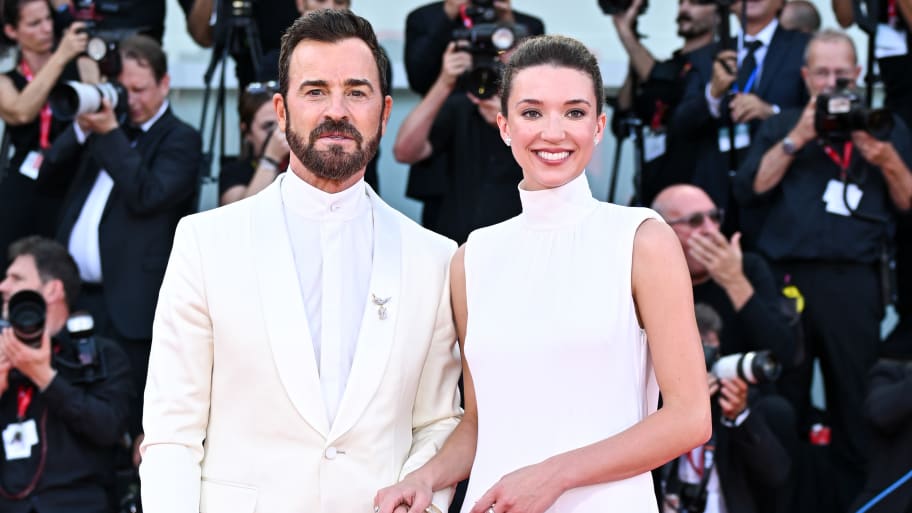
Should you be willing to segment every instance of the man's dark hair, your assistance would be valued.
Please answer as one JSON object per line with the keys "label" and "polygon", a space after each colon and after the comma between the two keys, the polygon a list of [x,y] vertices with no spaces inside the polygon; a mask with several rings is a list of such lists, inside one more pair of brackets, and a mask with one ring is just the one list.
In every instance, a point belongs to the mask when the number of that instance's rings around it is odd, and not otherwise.
{"label": "man's dark hair", "polygon": [[81,281],[76,262],[64,247],[59,243],[53,240],[38,236],[30,236],[17,240],[9,246],[8,257],[10,262],[21,256],[32,256],[42,283],[46,283],[57,278],[62,282],[68,307],[72,309],[80,291]]}
{"label": "man's dark hair", "polygon": [[568,37],[556,35],[543,35],[526,39],[519,46],[510,58],[504,69],[501,90],[501,110],[504,116],[508,116],[507,103],[515,74],[527,68],[542,65],[550,65],[558,67],[564,67],[577,70],[589,76],[593,83],[597,115],[602,113],[604,101],[603,83],[597,60],[593,54],[580,42]]}
{"label": "man's dark hair", "polygon": [[360,39],[368,46],[376,62],[381,92],[384,97],[388,95],[390,86],[387,80],[386,71],[388,66],[386,54],[381,49],[371,25],[367,20],[347,10],[335,10],[322,9],[309,12],[297,19],[286,31],[282,37],[279,62],[279,92],[286,99],[289,87],[290,60],[294,50],[302,40],[333,43],[352,38]]}
{"label": "man's dark hair", "polygon": [[160,83],[167,72],[167,58],[160,44],[154,39],[148,36],[137,34],[125,38],[119,45],[120,54],[122,59],[130,59],[134,60],[142,66],[151,68],[157,84]]}

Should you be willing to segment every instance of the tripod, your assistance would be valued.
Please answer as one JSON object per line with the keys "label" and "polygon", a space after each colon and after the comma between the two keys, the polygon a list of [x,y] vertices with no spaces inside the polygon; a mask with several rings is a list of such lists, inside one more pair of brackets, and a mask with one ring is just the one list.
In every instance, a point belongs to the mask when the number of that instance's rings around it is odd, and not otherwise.
{"label": "tripod", "polygon": [[226,121],[225,109],[226,93],[226,64],[229,53],[242,54],[245,48],[248,53],[255,75],[259,74],[262,52],[258,29],[252,17],[252,1],[217,0],[215,8],[217,18],[214,30],[216,42],[214,46],[211,59],[204,76],[205,85],[201,118],[199,128],[201,134],[205,133],[210,96],[212,92],[212,80],[217,68],[221,68],[208,144],[203,156],[200,186],[198,193],[198,203],[203,201],[203,189],[210,188],[218,181],[212,170],[213,157],[216,145],[216,133],[219,134],[218,163],[225,157]]}

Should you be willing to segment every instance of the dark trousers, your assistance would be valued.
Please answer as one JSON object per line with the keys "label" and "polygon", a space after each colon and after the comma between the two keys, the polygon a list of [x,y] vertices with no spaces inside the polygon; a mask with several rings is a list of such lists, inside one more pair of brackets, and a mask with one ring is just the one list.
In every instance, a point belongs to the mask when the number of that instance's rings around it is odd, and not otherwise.
{"label": "dark trousers", "polygon": [[127,428],[131,436],[135,438],[142,430],[142,416],[144,389],[148,371],[149,355],[152,340],[144,339],[135,339],[126,337],[117,330],[110,317],[104,294],[103,285],[91,284],[84,284],[77,302],[77,309],[87,311],[92,315],[95,322],[95,333],[118,343],[124,350],[129,360],[133,385],[134,400],[131,402]]}
{"label": "dark trousers", "polygon": [[805,299],[805,309],[802,315],[805,341],[805,360],[796,368],[784,374],[780,380],[780,392],[795,406],[802,437],[806,437],[810,414],[810,388],[814,358],[819,358],[826,392],[826,407],[832,434],[829,448],[833,485],[827,488],[827,493],[835,494],[839,510],[844,511],[863,486],[866,457],[866,428],[863,417],[863,403],[866,393],[867,373],[876,360],[880,339],[880,325],[884,311],[881,296],[878,270],[875,265],[819,262],[778,262],[773,266],[776,273],[783,281],[787,275],[791,283],[797,286]]}

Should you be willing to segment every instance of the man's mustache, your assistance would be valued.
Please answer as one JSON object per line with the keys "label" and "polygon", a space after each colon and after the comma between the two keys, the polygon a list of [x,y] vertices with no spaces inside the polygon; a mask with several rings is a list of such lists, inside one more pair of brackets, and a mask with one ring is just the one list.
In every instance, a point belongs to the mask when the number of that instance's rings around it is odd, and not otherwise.
{"label": "man's mustache", "polygon": [[349,137],[354,140],[360,145],[363,140],[362,135],[358,132],[356,128],[346,121],[342,120],[337,120],[327,119],[321,123],[311,131],[309,139],[312,146],[321,136],[328,134],[340,134]]}

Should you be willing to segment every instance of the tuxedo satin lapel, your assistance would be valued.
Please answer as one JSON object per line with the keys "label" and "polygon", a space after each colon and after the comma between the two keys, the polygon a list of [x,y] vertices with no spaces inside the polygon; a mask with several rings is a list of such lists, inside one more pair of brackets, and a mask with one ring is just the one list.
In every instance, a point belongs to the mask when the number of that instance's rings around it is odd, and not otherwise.
{"label": "tuxedo satin lapel", "polygon": [[255,260],[254,265],[268,338],[280,379],[284,386],[291,401],[304,419],[325,437],[329,434],[329,427],[318,374],[313,346],[292,249],[287,230],[281,195],[280,180],[276,181],[253,200],[251,235]]}
{"label": "tuxedo satin lapel", "polygon": [[[393,343],[396,324],[400,318],[401,290],[400,276],[401,270],[401,235],[397,214],[389,207],[368,187],[372,207],[373,225],[373,256],[369,291],[360,328],[352,367],[343,397],[330,433],[330,439],[336,439],[350,429],[361,416],[376,393],[387,367]],[[386,300],[382,307],[374,301],[374,296],[380,301]]]}
{"label": "tuxedo satin lapel", "polygon": [[772,86],[776,81],[782,67],[786,61],[786,55],[789,50],[788,46],[781,28],[777,28],[772,38],[771,38],[769,47],[763,61],[759,84],[756,90],[757,96],[764,99],[768,98],[769,93]]}

